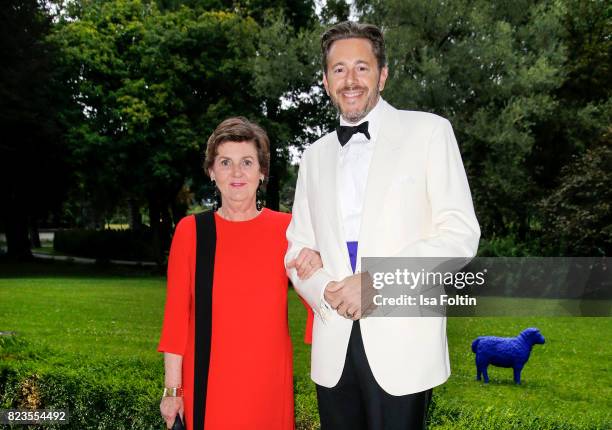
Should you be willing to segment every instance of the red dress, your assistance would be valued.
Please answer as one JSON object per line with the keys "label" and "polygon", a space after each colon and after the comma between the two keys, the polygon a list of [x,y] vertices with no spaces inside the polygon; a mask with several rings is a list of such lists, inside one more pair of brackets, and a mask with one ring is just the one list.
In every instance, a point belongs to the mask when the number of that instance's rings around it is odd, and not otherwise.
{"label": "red dress", "polygon": [[[291,215],[265,209],[253,220],[238,222],[228,221],[215,214],[216,230],[216,245],[212,305],[212,335],[205,418],[205,430],[237,430],[246,429],[289,430],[294,428],[294,414],[292,368],[292,351],[287,318],[287,296],[288,282],[284,266],[284,256],[287,249],[286,231]],[[196,232],[195,217],[187,216],[178,223],[172,243],[168,266],[168,284],[164,319],[158,351],[183,355],[182,379],[184,390],[185,418],[187,430],[192,430],[193,410],[195,306],[194,302],[196,251]]]}

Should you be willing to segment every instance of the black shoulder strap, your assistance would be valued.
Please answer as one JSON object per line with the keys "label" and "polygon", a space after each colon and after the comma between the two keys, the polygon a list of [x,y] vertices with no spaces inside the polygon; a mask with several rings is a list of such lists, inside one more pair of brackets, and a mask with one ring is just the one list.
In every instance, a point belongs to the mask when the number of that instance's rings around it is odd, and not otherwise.
{"label": "black shoulder strap", "polygon": [[216,243],[216,232],[214,214],[213,210],[196,214],[196,259],[195,282],[195,350],[194,363],[193,430],[203,430],[204,426],[208,376],[210,359],[212,326],[212,297],[214,266]]}

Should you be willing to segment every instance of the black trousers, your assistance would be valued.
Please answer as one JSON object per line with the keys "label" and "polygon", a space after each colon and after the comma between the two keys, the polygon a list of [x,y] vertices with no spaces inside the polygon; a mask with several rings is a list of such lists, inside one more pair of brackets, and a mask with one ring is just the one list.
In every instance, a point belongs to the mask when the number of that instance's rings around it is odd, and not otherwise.
{"label": "black trousers", "polygon": [[362,339],[359,321],[355,321],[352,328],[343,373],[337,385],[331,388],[316,385],[321,425],[321,430],[421,430],[426,429],[426,421],[428,408],[431,401],[432,389],[403,396],[393,396],[384,391],[375,380],[366,357]]}

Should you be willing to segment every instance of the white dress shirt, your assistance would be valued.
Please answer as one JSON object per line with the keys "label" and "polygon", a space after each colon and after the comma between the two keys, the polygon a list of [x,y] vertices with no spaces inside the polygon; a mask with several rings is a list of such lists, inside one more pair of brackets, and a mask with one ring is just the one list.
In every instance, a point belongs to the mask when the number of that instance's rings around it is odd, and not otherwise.
{"label": "white dress shirt", "polygon": [[363,133],[355,133],[345,145],[340,150],[338,166],[338,190],[341,214],[345,237],[347,241],[358,241],[368,173],[380,125],[380,115],[384,101],[380,95],[377,104],[362,120],[355,124],[349,123],[340,116],[340,126],[356,126],[368,120],[368,129],[370,136],[370,141]]}
{"label": "white dress shirt", "polygon": [[[346,121],[340,115],[340,126],[356,126],[368,120],[368,131],[370,135],[370,140],[363,133],[355,133],[340,150],[337,170],[338,190],[337,189],[344,236],[347,242],[358,241],[365,195],[368,172],[380,126],[380,119],[382,107],[386,103],[380,96],[376,106],[360,121],[354,124]],[[321,319],[325,322],[329,312],[335,312],[324,298],[325,289],[322,289],[320,300]]]}

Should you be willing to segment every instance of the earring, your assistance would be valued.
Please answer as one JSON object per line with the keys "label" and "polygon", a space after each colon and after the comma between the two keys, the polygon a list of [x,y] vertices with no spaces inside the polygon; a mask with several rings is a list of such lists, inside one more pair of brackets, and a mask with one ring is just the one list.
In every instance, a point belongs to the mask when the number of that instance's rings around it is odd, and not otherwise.
{"label": "earring", "polygon": [[213,197],[213,211],[218,211],[220,204],[220,199],[217,186],[216,187],[216,183],[214,179],[211,179],[214,190]]}
{"label": "earring", "polygon": [[256,210],[261,211],[265,204],[262,197],[263,194],[262,187],[264,180],[260,178],[260,183],[258,189],[257,187],[256,196]]}

